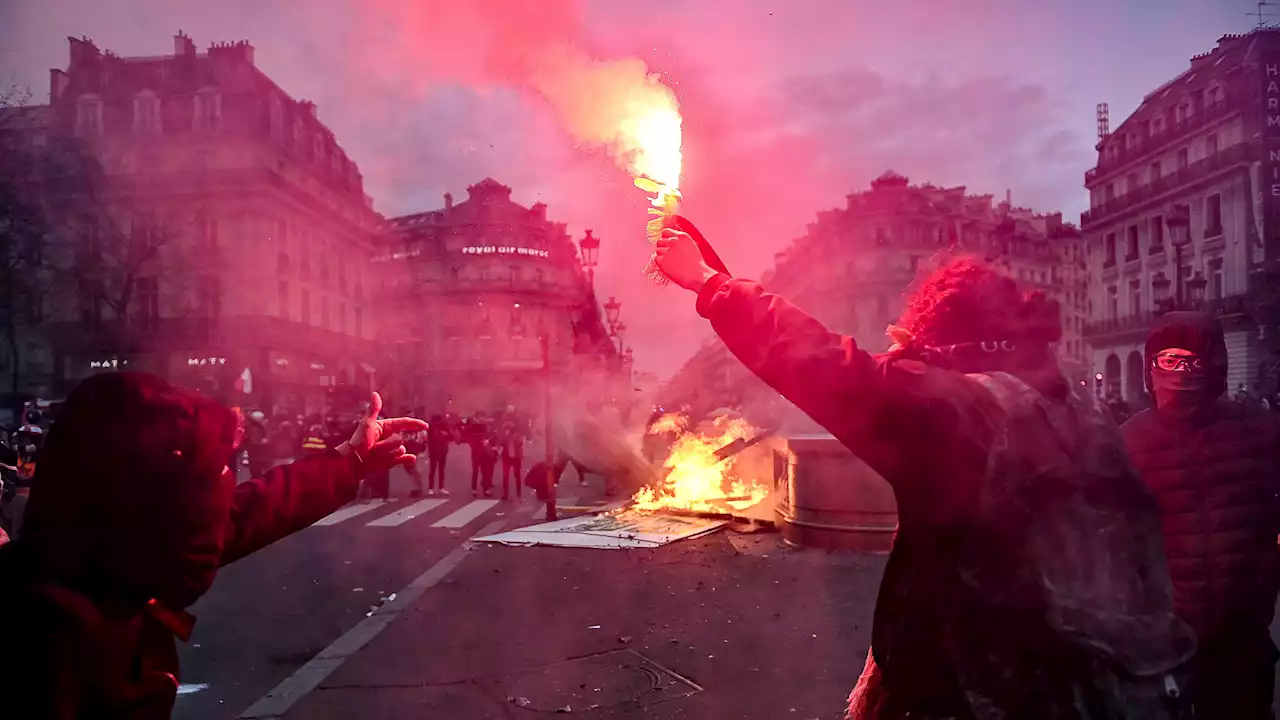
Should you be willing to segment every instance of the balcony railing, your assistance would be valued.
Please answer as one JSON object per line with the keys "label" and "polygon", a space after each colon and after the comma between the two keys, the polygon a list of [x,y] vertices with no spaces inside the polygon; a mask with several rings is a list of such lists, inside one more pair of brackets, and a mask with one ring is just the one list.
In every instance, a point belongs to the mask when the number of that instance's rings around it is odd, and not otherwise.
{"label": "balcony railing", "polygon": [[1228,167],[1248,160],[1257,155],[1258,147],[1250,143],[1240,143],[1163,176],[1149,183],[1124,194],[1113,198],[1081,214],[1081,227],[1084,229],[1133,206],[1149,200]]}
{"label": "balcony railing", "polygon": [[[1156,318],[1163,314],[1166,310],[1154,310],[1114,318],[1089,322],[1085,323],[1083,334],[1086,339],[1148,330]],[[1235,295],[1202,302],[1198,309],[1219,317],[1249,314],[1250,295]]]}
{"label": "balcony railing", "polygon": [[1221,100],[1205,107],[1195,114],[1179,122],[1172,123],[1157,133],[1138,138],[1137,142],[1126,148],[1122,148],[1113,156],[1100,159],[1098,166],[1087,171],[1085,177],[1085,186],[1092,186],[1098,178],[1111,172],[1129,165],[1153,153],[1182,136],[1196,131],[1217,120],[1226,117],[1240,108],[1236,102],[1238,95],[1228,94]]}

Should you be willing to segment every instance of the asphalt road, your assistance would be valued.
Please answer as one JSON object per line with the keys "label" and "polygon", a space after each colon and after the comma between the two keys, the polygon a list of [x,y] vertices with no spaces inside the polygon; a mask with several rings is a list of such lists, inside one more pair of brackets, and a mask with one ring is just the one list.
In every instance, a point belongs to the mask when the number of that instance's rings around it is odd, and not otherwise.
{"label": "asphalt road", "polygon": [[[469,490],[469,460],[460,453],[451,458],[447,481],[452,496],[408,500],[409,477],[400,470],[393,473],[390,502],[384,504],[357,502],[320,522],[222,570],[211,591],[191,609],[198,618],[190,644],[180,644],[182,690],[173,717],[177,720],[222,720],[234,718],[352,627],[391,593],[401,589],[488,523],[505,518],[509,524],[530,524],[541,517],[528,493],[521,503],[473,499]],[[563,494],[569,497],[574,489],[565,484]]]}

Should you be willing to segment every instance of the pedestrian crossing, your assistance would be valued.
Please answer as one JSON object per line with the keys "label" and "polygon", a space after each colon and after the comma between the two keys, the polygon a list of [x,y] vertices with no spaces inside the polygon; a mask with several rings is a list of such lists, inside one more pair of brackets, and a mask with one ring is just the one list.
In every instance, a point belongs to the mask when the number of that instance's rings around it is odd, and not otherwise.
{"label": "pedestrian crossing", "polygon": [[[545,504],[536,500],[531,495],[518,500],[504,501],[492,498],[429,498],[417,500],[398,499],[384,500],[357,500],[314,523],[312,527],[354,526],[359,525],[369,528],[392,528],[423,524],[433,529],[454,530],[465,528],[483,518],[491,520],[501,516],[509,517],[516,522],[531,524],[540,520],[545,512]],[[575,504],[576,497],[558,497],[561,507]]]}

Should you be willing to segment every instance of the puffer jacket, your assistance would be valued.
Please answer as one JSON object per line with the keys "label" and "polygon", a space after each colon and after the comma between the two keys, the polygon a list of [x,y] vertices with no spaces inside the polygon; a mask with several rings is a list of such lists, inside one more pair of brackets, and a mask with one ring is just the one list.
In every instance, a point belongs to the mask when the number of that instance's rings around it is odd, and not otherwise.
{"label": "puffer jacket", "polygon": [[1162,515],[1162,526],[1177,612],[1196,632],[1203,646],[1222,637],[1266,631],[1273,618],[1277,592],[1277,536],[1280,531],[1280,509],[1276,496],[1280,477],[1280,434],[1275,415],[1220,397],[1207,406],[1205,412],[1187,420],[1172,418],[1153,408],[1138,414],[1121,428],[1133,463],[1156,496]]}

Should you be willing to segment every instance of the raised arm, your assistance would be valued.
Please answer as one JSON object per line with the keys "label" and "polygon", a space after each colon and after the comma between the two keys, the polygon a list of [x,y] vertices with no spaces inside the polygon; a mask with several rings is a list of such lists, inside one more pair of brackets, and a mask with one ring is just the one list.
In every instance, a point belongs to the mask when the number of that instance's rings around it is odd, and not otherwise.
{"label": "raised arm", "polygon": [[271,469],[262,477],[245,482],[236,488],[222,558],[223,566],[309,526],[354,499],[359,487],[359,466],[354,457],[344,455],[335,449]]}
{"label": "raised arm", "polygon": [[422,420],[410,418],[379,419],[382,403],[379,393],[371,395],[370,407],[348,442],[322,454],[272,469],[263,477],[241,485],[236,489],[221,564],[227,564],[308,526],[355,498],[360,478],[398,465],[412,463],[416,458],[402,445],[401,434],[425,430],[427,426]]}

